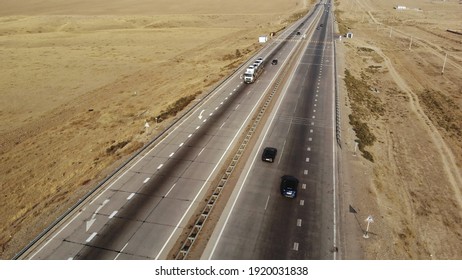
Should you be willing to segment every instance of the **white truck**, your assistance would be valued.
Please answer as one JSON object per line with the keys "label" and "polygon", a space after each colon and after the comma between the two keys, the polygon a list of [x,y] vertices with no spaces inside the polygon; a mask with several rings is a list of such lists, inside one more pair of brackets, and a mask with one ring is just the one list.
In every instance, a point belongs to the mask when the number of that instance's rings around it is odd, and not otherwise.
{"label": "white truck", "polygon": [[254,63],[247,68],[244,74],[244,82],[248,84],[253,83],[263,71],[263,58],[258,58]]}

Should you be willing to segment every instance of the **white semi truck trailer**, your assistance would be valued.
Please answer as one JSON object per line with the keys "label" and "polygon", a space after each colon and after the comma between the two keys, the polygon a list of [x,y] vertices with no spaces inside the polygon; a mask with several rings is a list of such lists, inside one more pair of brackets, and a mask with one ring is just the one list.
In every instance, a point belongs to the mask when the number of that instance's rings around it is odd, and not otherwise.
{"label": "white semi truck trailer", "polygon": [[247,68],[244,74],[243,78],[245,83],[249,84],[255,82],[256,80],[263,71],[263,58],[258,58],[254,63]]}

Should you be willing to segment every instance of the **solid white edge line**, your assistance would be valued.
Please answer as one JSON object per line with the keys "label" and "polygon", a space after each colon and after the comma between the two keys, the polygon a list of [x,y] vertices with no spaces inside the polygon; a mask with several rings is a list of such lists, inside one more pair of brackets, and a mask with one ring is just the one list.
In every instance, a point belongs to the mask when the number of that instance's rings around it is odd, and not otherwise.
{"label": "solid white edge line", "polygon": [[167,197],[169,194],[173,189],[176,185],[176,183],[172,185],[172,186],[164,196],[165,197]]}
{"label": "solid white edge line", "polygon": [[124,246],[119,252],[114,259],[115,260],[120,256],[124,249],[128,246],[128,241]]}

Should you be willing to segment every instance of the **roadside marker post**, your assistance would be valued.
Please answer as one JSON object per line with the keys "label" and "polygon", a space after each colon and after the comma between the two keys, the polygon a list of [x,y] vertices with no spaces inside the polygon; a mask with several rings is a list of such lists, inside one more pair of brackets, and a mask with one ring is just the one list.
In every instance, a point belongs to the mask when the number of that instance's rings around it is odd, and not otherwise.
{"label": "roadside marker post", "polygon": [[372,216],[370,215],[366,218],[365,222],[366,220],[367,224],[366,230],[363,236],[363,237],[367,239],[368,237],[369,239],[368,231],[369,233],[369,227],[370,223],[373,223],[374,221]]}

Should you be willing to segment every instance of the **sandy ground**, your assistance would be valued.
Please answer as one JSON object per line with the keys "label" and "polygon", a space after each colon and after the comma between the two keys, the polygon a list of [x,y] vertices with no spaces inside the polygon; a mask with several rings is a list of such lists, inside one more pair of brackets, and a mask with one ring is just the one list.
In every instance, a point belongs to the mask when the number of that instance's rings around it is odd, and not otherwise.
{"label": "sandy ground", "polygon": [[[307,6],[303,1],[243,1],[196,0],[192,1],[138,1],[134,7],[129,0],[99,1],[97,6],[91,1],[22,1],[2,0],[0,12],[0,57],[2,74],[0,78],[0,185],[3,194],[0,200],[0,258],[10,258],[55,219],[131,154],[164,128],[170,120],[155,124],[154,118],[181,97],[196,96],[206,92],[260,46],[256,42],[257,36],[281,29],[292,14]],[[365,92],[375,102],[362,104],[360,114],[377,140],[365,149],[372,154],[374,162],[364,159],[354,147],[355,135],[347,121],[353,103],[343,84],[340,89],[343,128],[342,133],[340,198],[341,208],[341,256],[348,259],[462,259],[462,208],[461,185],[462,146],[460,142],[462,126],[461,74],[462,70],[461,36],[445,30],[450,29],[462,31],[460,17],[462,6],[456,2],[404,0],[399,3],[367,0],[346,0],[338,3],[340,29],[344,32],[348,26],[355,36],[338,44],[340,64],[358,79],[365,81],[369,89]],[[374,218],[368,239],[363,239],[364,220],[370,214]],[[397,4],[422,10],[395,11],[392,6]],[[347,211],[350,204],[357,211],[355,215]],[[443,76],[441,72],[446,52],[447,58]],[[144,127],[146,120],[151,123],[148,129]]]}
{"label": "sandy ground", "polygon": [[[349,230],[356,230],[356,235],[343,236],[346,249],[345,258],[390,259],[462,259],[462,178],[461,174],[462,158],[462,79],[462,36],[447,32],[446,29],[462,31],[462,5],[455,1],[421,1],[407,0],[398,2],[362,0],[347,0],[337,6],[340,26],[353,32],[353,39],[344,39],[338,44],[343,64],[357,79],[365,81],[368,87],[364,93],[374,102],[364,103],[360,115],[377,139],[373,145],[366,148],[373,156],[373,163],[361,157],[359,152],[354,156],[356,136],[347,122],[353,103],[345,87],[340,88],[344,126],[342,133],[343,148],[341,153],[342,165],[340,170],[344,176],[340,186],[341,194],[342,218]],[[373,218],[368,239],[361,237],[367,225],[365,220],[370,214]],[[392,7],[399,4],[413,9],[398,11]],[[353,206],[358,214],[348,213],[349,205]],[[447,59],[443,76],[442,71],[446,53]],[[343,70],[340,75],[345,76]]]}
{"label": "sandy ground", "polygon": [[[204,94],[259,48],[258,36],[279,30],[288,24],[293,14],[306,8],[306,1],[216,1],[203,0],[187,1],[138,1],[136,6],[129,0],[99,1],[97,5],[92,1],[26,1],[20,2],[7,0],[1,2],[0,17],[0,58],[1,62],[0,93],[0,184],[2,192],[0,203],[0,258],[10,258],[77,200],[91,189],[125,159],[165,127],[171,119],[156,124],[155,117],[180,98]],[[150,126],[145,128],[146,120]]]}

